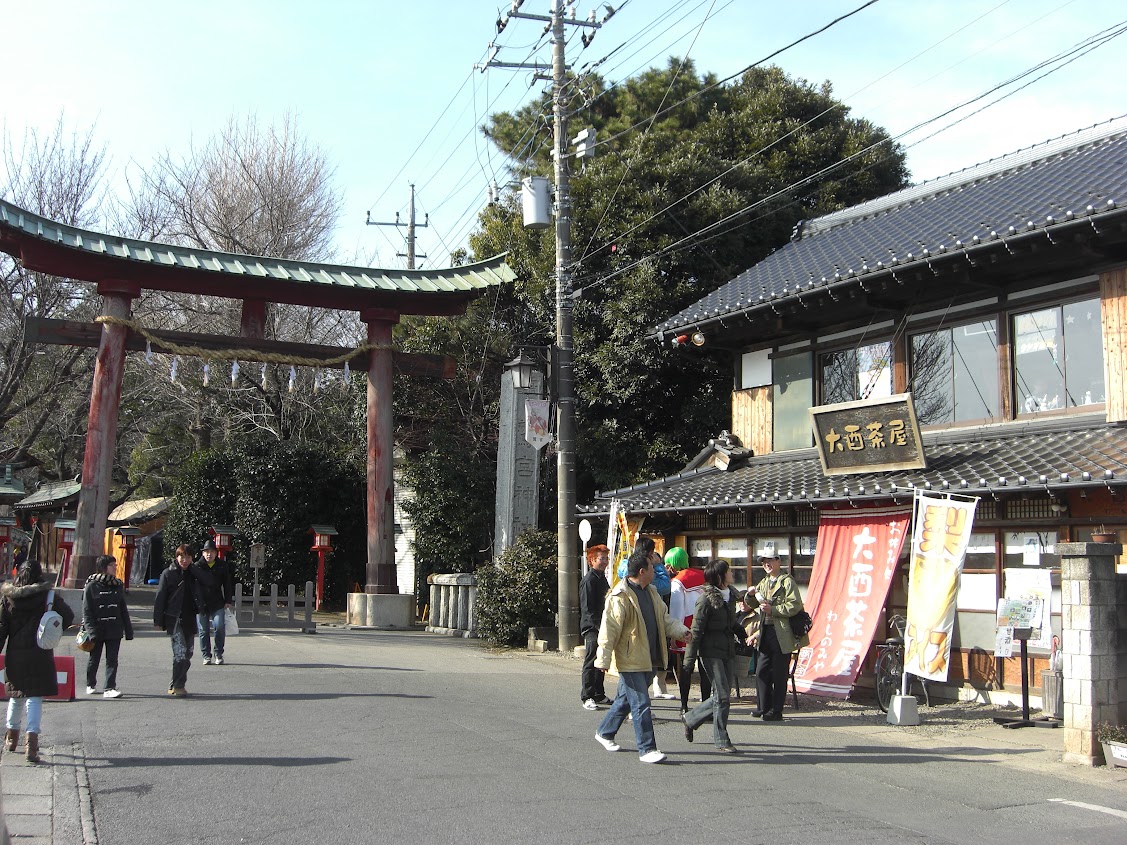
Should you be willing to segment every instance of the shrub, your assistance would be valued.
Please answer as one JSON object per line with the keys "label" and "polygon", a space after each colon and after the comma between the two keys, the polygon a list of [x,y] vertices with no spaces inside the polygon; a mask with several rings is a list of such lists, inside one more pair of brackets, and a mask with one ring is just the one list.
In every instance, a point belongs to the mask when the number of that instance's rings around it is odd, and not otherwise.
{"label": "shrub", "polygon": [[556,535],[549,532],[526,530],[500,557],[496,564],[482,566],[477,572],[477,591],[476,608],[478,633],[494,645],[518,647],[527,643],[529,627],[552,625],[557,601]]}
{"label": "shrub", "polygon": [[1096,740],[1102,743],[1113,742],[1127,744],[1127,726],[1116,725],[1106,722],[1097,725],[1096,730]]}

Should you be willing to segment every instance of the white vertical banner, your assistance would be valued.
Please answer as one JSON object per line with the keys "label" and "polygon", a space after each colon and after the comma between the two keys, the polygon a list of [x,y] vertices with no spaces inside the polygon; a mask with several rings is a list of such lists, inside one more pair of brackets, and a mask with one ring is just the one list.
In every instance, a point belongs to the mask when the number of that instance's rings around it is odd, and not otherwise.
{"label": "white vertical banner", "polygon": [[910,564],[905,649],[905,671],[928,680],[947,681],[959,582],[970,539],[977,499],[961,499],[925,494],[917,490]]}
{"label": "white vertical banner", "polygon": [[546,399],[525,399],[525,440],[538,450],[549,443],[551,439],[549,428],[550,401]]}

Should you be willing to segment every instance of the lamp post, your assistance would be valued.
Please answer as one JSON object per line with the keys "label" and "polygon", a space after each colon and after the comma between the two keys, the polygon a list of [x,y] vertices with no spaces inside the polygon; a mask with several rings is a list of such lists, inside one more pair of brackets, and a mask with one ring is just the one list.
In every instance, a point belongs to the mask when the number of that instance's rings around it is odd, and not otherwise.
{"label": "lamp post", "polygon": [[11,548],[12,530],[17,523],[14,517],[0,516],[0,545],[4,550],[4,571],[10,570],[12,561]]}
{"label": "lamp post", "polygon": [[142,533],[139,528],[132,526],[122,526],[115,530],[121,540],[120,544],[125,554],[124,576],[123,580],[125,590],[127,593],[130,580],[133,557],[135,552],[137,537]]}
{"label": "lamp post", "polygon": [[63,552],[63,559],[61,568],[62,576],[59,583],[66,583],[71,557],[71,552],[74,546],[77,524],[76,519],[57,519],[54,524],[57,534],[57,545]]}
{"label": "lamp post", "polygon": [[318,561],[316,587],[316,610],[321,611],[324,592],[325,565],[327,556],[332,552],[331,537],[337,535],[338,531],[331,525],[313,525],[308,532],[314,535],[314,544],[310,549],[318,554]]}
{"label": "lamp post", "polygon": [[216,525],[209,529],[216,547],[218,557],[225,560],[228,553],[233,546],[232,541],[233,537],[241,533],[235,526],[221,525]]}

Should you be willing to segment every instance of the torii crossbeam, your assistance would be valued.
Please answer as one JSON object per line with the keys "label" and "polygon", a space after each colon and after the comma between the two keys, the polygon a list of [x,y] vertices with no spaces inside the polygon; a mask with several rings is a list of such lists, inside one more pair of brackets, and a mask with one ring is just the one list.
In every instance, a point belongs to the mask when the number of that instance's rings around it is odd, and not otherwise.
{"label": "torii crossbeam", "polygon": [[[469,302],[492,287],[516,278],[500,255],[478,263],[441,270],[384,270],[225,253],[104,235],[53,221],[0,200],[0,250],[19,260],[29,270],[96,284],[103,303],[81,481],[72,564],[66,587],[80,587],[93,569],[94,558],[101,553],[108,510],[109,492],[125,354],[130,338],[131,302],[145,290],[188,293],[242,300],[241,337],[229,339],[241,350],[275,351],[292,346],[263,338],[267,302],[356,311],[367,326],[367,540],[366,594],[397,594],[393,528],[393,489],[392,330],[402,314],[445,316],[463,314]],[[36,329],[47,342],[91,343],[89,328],[44,320]],[[401,356],[402,369],[434,372],[435,361]],[[340,350],[302,345],[310,357],[323,359]]]}

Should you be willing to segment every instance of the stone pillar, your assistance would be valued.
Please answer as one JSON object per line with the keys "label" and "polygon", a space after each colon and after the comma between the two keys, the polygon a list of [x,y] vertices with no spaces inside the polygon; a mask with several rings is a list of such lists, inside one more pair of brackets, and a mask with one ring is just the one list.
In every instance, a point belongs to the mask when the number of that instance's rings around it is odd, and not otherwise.
{"label": "stone pillar", "polygon": [[532,388],[525,390],[514,389],[511,370],[502,374],[499,404],[499,417],[494,548],[495,558],[508,548],[524,530],[538,528],[539,484],[539,451],[525,439],[525,403],[528,398],[539,398],[543,379],[542,373],[533,372]]}
{"label": "stone pillar", "polygon": [[429,632],[464,637],[476,637],[475,617],[473,606],[476,599],[476,576],[468,573],[430,575],[428,580],[431,585],[432,607],[429,626],[425,629]]}
{"label": "stone pillar", "polygon": [[[65,584],[66,588],[81,588],[89,575],[93,573],[95,559],[104,552],[106,526],[112,470],[116,449],[116,432],[125,358],[125,346],[128,330],[125,326],[103,323],[95,364],[76,521],[75,541]],[[98,286],[103,299],[103,316],[129,319],[131,301],[140,291],[127,285],[103,283]]]}
{"label": "stone pillar", "polygon": [[1064,686],[1064,762],[1091,766],[1103,762],[1102,748],[1095,738],[1094,727],[1102,721],[1117,722],[1119,713],[1119,675],[1117,645],[1118,619],[1115,556],[1122,552],[1122,545],[1115,543],[1058,543],[1056,548],[1061,557],[1062,639]]}

